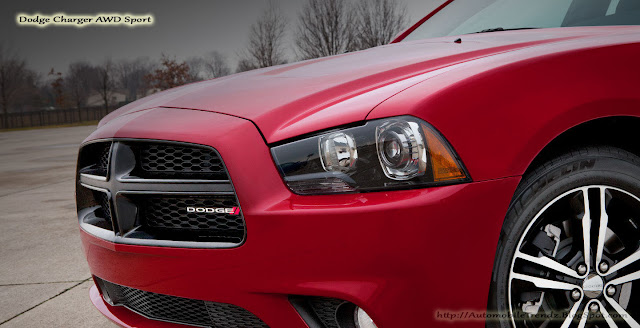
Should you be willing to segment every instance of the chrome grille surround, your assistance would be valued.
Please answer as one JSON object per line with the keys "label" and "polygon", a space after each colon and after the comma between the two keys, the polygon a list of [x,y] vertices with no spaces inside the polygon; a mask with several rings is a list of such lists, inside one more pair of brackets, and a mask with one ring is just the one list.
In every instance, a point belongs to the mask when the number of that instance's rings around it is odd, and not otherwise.
{"label": "chrome grille surround", "polygon": [[[139,245],[196,248],[230,248],[240,246],[246,238],[246,226],[233,186],[221,157],[215,149],[208,146],[168,141],[129,139],[110,139],[91,142],[82,146],[78,161],[77,190],[79,223],[83,230],[99,238],[118,243]],[[198,220],[203,222],[196,231],[192,229],[181,229],[183,225],[177,224],[172,229],[160,231],[146,224],[144,213],[145,199],[163,197],[170,199],[187,200],[194,198],[205,199],[213,203],[232,204],[239,209],[237,217],[212,218],[204,215],[200,218],[184,213],[177,212],[174,205],[171,209],[175,220]],[[154,172],[153,176],[149,176],[145,170],[141,159],[146,148],[160,149],[164,146],[168,149],[180,149],[180,153],[197,154],[199,159],[197,165],[188,166],[184,163],[190,158],[181,158],[179,167],[188,167],[188,172]],[[94,200],[85,200],[88,190],[97,195]],[[214,165],[202,165],[202,159],[211,159]],[[225,229],[232,229],[233,238],[221,238],[228,236]],[[112,224],[111,229],[105,229],[105,220]],[[105,161],[104,149],[108,149],[109,153]],[[109,164],[105,171],[101,167],[105,162]],[[196,149],[191,152],[184,149]],[[93,224],[101,220],[101,224]],[[156,213],[163,209],[156,209]]]}

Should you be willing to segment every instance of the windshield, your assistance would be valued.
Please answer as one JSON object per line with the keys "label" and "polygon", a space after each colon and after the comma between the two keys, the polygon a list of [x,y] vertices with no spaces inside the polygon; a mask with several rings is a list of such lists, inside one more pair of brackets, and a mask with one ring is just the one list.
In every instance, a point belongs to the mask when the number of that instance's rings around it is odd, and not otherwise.
{"label": "windshield", "polygon": [[490,31],[529,28],[541,28],[583,26],[640,25],[640,0],[455,0],[425,22],[405,38],[403,41]]}

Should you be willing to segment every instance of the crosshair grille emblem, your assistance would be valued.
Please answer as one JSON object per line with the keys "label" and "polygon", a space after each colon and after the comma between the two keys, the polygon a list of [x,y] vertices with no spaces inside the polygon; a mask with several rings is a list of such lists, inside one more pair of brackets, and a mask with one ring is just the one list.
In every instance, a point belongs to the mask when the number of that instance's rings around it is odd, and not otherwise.
{"label": "crosshair grille emblem", "polygon": [[[108,161],[104,176],[89,172],[79,171],[79,182],[84,187],[104,193],[106,197],[106,211],[112,214],[113,233],[111,237],[105,238],[105,233],[101,232],[97,236],[104,239],[110,239],[123,243],[179,246],[190,241],[184,241],[165,240],[149,238],[137,239],[129,233],[136,231],[143,231],[145,220],[150,220],[144,214],[149,212],[144,209],[147,203],[144,199],[154,199],[161,197],[167,199],[193,199],[193,197],[214,200],[222,198],[230,199],[237,204],[237,199],[230,180],[177,179],[161,176],[153,179],[142,178],[136,173],[140,171],[140,164],[137,157],[140,149],[146,145],[163,144],[159,143],[135,140],[117,140],[110,143],[111,147],[107,156]],[[179,229],[186,224],[178,222],[184,219],[180,215],[195,214],[239,216],[240,232],[240,243],[244,238],[244,220],[241,215],[240,207],[236,205],[226,207],[206,206],[193,206],[189,204],[173,214],[170,221],[177,222],[173,225]],[[194,146],[178,143],[181,148]],[[210,229],[217,229],[214,222]],[[90,232],[96,229],[91,228],[86,231]],[[219,156],[212,148],[207,148],[212,151]],[[172,207],[179,206],[177,202]],[[165,215],[161,220],[167,220]],[[201,243],[204,248],[206,243]]]}

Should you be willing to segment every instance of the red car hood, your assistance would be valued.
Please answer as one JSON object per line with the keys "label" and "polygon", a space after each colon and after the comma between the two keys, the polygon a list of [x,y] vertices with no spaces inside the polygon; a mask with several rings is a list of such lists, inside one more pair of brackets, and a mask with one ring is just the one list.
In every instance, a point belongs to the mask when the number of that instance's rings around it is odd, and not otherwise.
{"label": "red car hood", "polygon": [[248,119],[255,123],[269,144],[314,131],[364,120],[369,112],[380,103],[399,92],[428,78],[438,72],[446,71],[446,67],[480,58],[523,48],[561,42],[565,40],[611,33],[611,29],[595,28],[563,28],[489,33],[463,36],[463,43],[454,43],[457,36],[394,44],[357,52],[263,69],[183,86],[155,94],[125,106],[107,116],[100,124],[106,124],[115,117],[142,110],[158,107],[169,107],[193,109],[222,113]]}

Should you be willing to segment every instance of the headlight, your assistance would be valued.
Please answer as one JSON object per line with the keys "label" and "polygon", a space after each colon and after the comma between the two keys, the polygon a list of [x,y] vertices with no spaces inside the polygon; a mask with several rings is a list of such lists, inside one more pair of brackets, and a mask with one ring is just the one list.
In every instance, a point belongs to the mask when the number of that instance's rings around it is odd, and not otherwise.
{"label": "headlight", "polygon": [[469,176],[454,151],[440,134],[426,122],[410,116],[392,118],[370,121],[360,126],[341,129],[277,146],[272,148],[273,157],[286,183],[293,192],[304,195],[371,191],[393,189],[403,189],[457,183],[470,181]]}
{"label": "headlight", "polygon": [[376,144],[381,166],[386,176],[395,180],[406,180],[423,175],[426,171],[427,162],[425,141],[420,130],[420,126],[418,123],[401,120],[390,120],[376,128]]}
{"label": "headlight", "polygon": [[324,170],[328,172],[337,171],[346,173],[355,169],[355,165],[358,157],[354,138],[350,135],[343,133],[335,133],[326,136],[320,137],[319,143],[320,151],[320,158]]}
{"label": "headlight", "polygon": [[377,328],[377,326],[366,312],[362,309],[358,307],[357,307],[355,312],[354,319],[356,328]]}

